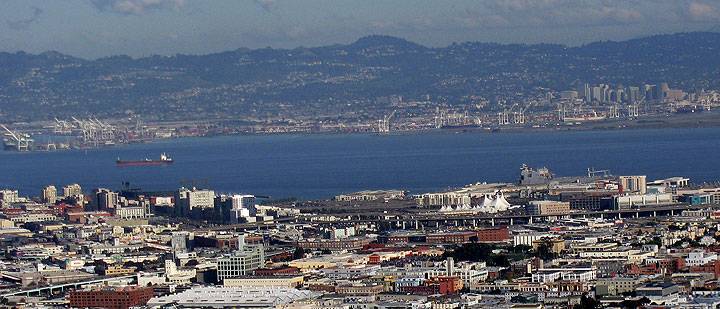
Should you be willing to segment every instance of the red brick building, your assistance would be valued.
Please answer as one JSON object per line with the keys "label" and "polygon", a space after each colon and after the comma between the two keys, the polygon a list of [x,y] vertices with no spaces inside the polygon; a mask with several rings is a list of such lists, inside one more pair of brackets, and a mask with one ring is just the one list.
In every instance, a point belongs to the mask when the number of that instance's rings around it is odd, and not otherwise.
{"label": "red brick building", "polygon": [[710,263],[700,266],[693,266],[689,268],[689,272],[692,273],[710,273],[714,274],[715,279],[719,279],[720,277],[720,261],[717,260]]}
{"label": "red brick building", "polygon": [[460,244],[467,243],[471,242],[471,238],[477,236],[476,232],[456,232],[454,233],[430,234],[426,236],[426,242],[432,244]]}
{"label": "red brick building", "polygon": [[462,279],[455,277],[449,277],[443,276],[441,277],[435,277],[425,281],[424,285],[416,286],[404,286],[400,288],[400,291],[404,293],[409,293],[415,295],[432,295],[439,294],[446,295],[457,294],[463,287]]}
{"label": "red brick building", "polygon": [[74,291],[69,294],[70,307],[83,308],[92,307],[96,308],[125,309],[135,306],[141,306],[146,304],[153,296],[153,289],[148,287],[123,287],[119,288],[107,288],[92,290],[86,290]]}
{"label": "red brick building", "polygon": [[476,231],[477,237],[479,242],[504,242],[510,240],[510,234],[509,229],[505,226],[500,227],[484,229]]}
{"label": "red brick building", "polygon": [[428,285],[437,285],[440,294],[446,295],[455,294],[459,292],[463,287],[463,283],[461,279],[457,277],[441,276],[443,277],[434,277],[429,280]]}

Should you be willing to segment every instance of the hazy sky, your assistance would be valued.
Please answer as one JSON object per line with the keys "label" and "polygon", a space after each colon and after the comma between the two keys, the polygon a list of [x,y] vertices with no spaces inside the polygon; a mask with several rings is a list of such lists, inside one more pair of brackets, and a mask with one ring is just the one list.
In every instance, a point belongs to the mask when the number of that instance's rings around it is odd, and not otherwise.
{"label": "hazy sky", "polygon": [[652,34],[688,31],[720,31],[720,0],[477,0],[473,1],[451,0],[218,0],[0,0],[0,50],[38,52],[54,50],[80,57],[91,58],[117,54],[140,56],[155,54],[200,54],[241,48],[314,46],[350,42],[368,34],[384,34],[402,37],[429,46],[442,46],[461,41],[518,42],[534,43],[545,42],[575,45],[597,40],[620,40]]}

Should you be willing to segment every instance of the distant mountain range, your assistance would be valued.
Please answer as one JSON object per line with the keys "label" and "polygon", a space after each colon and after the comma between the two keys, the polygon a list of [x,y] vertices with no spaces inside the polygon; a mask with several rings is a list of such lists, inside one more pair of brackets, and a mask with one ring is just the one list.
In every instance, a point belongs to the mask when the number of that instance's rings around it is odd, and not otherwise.
{"label": "distant mountain range", "polygon": [[347,45],[289,49],[242,49],[206,55],[155,56],[136,59],[126,56],[116,56],[92,60],[79,59],[52,51],[36,55],[25,53],[0,53],[0,121],[23,121],[82,115],[108,117],[141,114],[148,118],[162,120],[248,117],[253,118],[332,117],[336,115],[353,118],[370,117],[374,110],[387,110],[390,96],[459,104],[481,97],[493,102],[499,98],[516,99],[543,94],[547,89],[562,90],[572,88],[582,82],[632,85],[667,82],[674,88],[689,90],[701,88],[720,88],[720,33],[695,32],[653,36],[619,42],[598,42],[576,47],[548,44],[527,45],[468,42],[440,48],[430,48],[398,38],[386,36],[367,36]]}

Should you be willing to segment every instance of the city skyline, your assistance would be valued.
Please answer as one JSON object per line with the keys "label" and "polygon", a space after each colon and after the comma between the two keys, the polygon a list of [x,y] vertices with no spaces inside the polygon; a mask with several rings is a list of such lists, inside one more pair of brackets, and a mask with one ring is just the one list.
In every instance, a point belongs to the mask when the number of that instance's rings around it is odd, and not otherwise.
{"label": "city skyline", "polygon": [[571,1],[557,0],[529,1],[525,0],[469,2],[428,1],[419,3],[413,1],[371,2],[337,1],[330,5],[325,1],[292,1],[271,0],[202,2],[182,0],[105,0],[45,2],[44,1],[5,1],[5,10],[0,11],[0,38],[6,43],[2,51],[39,53],[50,50],[85,58],[94,58],[123,54],[137,57],[153,55],[204,54],[244,48],[286,48],[322,46],[352,42],[361,37],[375,34],[396,36],[431,47],[446,46],[455,42],[473,41],[507,43],[556,43],[574,46],[601,40],[624,40],[648,35],[695,31],[719,31],[720,4],[709,1]]}

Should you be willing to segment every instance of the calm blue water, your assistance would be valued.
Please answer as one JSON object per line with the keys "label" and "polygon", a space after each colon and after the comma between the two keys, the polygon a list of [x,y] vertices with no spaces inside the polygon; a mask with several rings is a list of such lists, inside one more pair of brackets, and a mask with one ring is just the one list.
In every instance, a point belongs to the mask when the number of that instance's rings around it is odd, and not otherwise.
{"label": "calm blue water", "polygon": [[[305,135],[237,136],[183,139],[86,151],[82,150],[46,153],[17,153],[0,151],[0,187],[18,188],[23,194],[38,195],[41,188],[48,184],[61,185],[78,182],[87,190],[98,187],[119,189],[124,180],[148,190],[170,190],[179,187],[182,180],[206,180],[209,186],[219,192],[242,192],[274,197],[327,198],[339,193],[370,189],[404,189],[419,193],[479,182],[516,181],[521,164],[526,163],[532,166],[546,166],[559,176],[585,174],[586,168],[609,169],[615,174],[646,174],[651,178],[686,176],[697,182],[720,180],[720,128],[676,129],[536,133],[472,133],[458,134],[443,132],[414,135]],[[114,161],[119,157],[127,159],[157,158],[161,152],[168,152],[176,161],[173,166],[116,168]]]}

